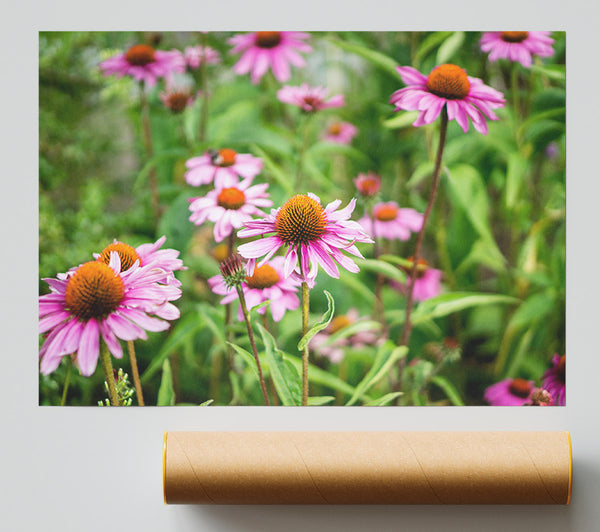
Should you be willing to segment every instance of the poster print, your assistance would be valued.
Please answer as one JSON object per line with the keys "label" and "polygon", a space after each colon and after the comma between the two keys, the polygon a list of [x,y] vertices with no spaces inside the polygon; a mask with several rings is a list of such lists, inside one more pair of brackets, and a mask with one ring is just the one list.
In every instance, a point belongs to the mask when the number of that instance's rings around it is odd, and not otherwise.
{"label": "poster print", "polygon": [[443,405],[552,406],[565,405],[565,33],[545,31],[479,32],[220,32],[51,32],[39,34],[40,130],[39,218],[40,322],[39,404],[43,405]]}

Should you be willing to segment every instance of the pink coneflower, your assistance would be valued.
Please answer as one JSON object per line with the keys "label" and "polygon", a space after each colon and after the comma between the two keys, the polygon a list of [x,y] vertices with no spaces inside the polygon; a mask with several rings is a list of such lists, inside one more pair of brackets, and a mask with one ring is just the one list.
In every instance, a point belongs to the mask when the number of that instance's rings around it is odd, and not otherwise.
{"label": "pink coneflower", "polygon": [[329,108],[341,107],[345,105],[344,95],[337,95],[333,96],[328,100],[326,100],[327,92],[324,87],[311,87],[304,82],[301,86],[285,86],[278,90],[277,94],[277,98],[281,101],[298,107],[307,113],[310,113]]}
{"label": "pink coneflower", "polygon": [[169,76],[174,73],[184,73],[186,67],[183,55],[178,50],[166,51],[156,50],[151,46],[144,44],[139,44],[131,47],[125,53],[116,55],[101,62],[99,66],[105,75],[110,75],[114,74],[118,77],[128,75],[139,81],[145,81],[146,85],[150,87],[154,86],[158,78],[164,78]]}
{"label": "pink coneflower", "polygon": [[358,221],[372,238],[378,238],[382,237],[391,240],[409,240],[411,232],[417,232],[421,229],[423,222],[423,214],[419,213],[415,210],[410,208],[400,208],[396,202],[389,202],[385,203],[379,203],[374,206],[372,212],[373,221],[371,216],[366,215]]}
{"label": "pink coneflower", "polygon": [[182,113],[187,108],[193,104],[196,96],[190,88],[184,87],[178,87],[168,83],[166,91],[160,93],[160,98],[166,108],[170,110],[172,113],[177,114]]}
{"label": "pink coneflower", "polygon": [[[414,300],[419,301],[423,301],[430,299],[439,295],[441,291],[441,285],[442,271],[430,267],[428,263],[424,258],[418,260],[413,296]],[[408,288],[407,284],[403,284],[392,282],[392,286],[407,294]],[[409,277],[407,283],[410,284],[410,273],[413,267],[402,267]],[[414,261],[413,257],[408,258],[412,265]]]}
{"label": "pink coneflower", "polygon": [[338,339],[330,345],[324,345],[331,335],[357,322],[359,318],[359,313],[357,309],[352,308],[344,315],[339,315],[334,318],[324,331],[316,334],[311,340],[310,344],[311,348],[321,355],[326,357],[333,363],[339,363],[344,357],[346,348],[358,348],[375,345],[380,339],[376,329],[361,331],[348,337]]}
{"label": "pink coneflower", "polygon": [[486,85],[479,79],[468,76],[465,70],[453,64],[444,64],[433,69],[427,77],[411,67],[396,67],[404,83],[408,86],[393,93],[389,101],[396,106],[396,110],[420,110],[419,116],[412,126],[419,126],[432,123],[440,114],[443,108],[447,109],[449,121],[455,119],[464,131],[468,131],[470,118],[476,130],[486,135],[488,130],[486,117],[491,120],[498,120],[492,109],[503,107],[505,103],[502,93]]}
{"label": "pink coneflower", "polygon": [[143,244],[135,248],[114,239],[112,244],[108,245],[101,253],[93,253],[94,259],[101,260],[107,264],[110,262],[110,256],[111,252],[118,252],[122,271],[129,269],[139,260],[138,266],[157,268],[161,269],[166,273],[165,277],[161,282],[179,287],[181,284],[173,275],[173,271],[184,270],[188,269],[179,258],[180,251],[173,249],[160,249],[167,239],[164,235],[153,243]]}
{"label": "pink coneflower", "polygon": [[349,145],[358,132],[358,129],[352,124],[348,122],[332,122],[327,128],[324,134],[323,139],[326,141],[344,145]]}
{"label": "pink coneflower", "polygon": [[269,215],[262,220],[253,220],[246,223],[244,229],[238,232],[239,237],[265,236],[265,238],[239,246],[238,251],[242,256],[249,259],[248,270],[251,275],[257,258],[266,255],[257,266],[265,264],[283,245],[288,246],[284,264],[284,276],[288,277],[295,271],[297,279],[313,285],[320,265],[328,275],[339,279],[339,272],[337,264],[354,273],[358,272],[359,268],[354,261],[341,252],[344,251],[360,258],[364,258],[354,244],[356,242],[372,243],[359,224],[349,219],[355,207],[356,200],[352,199],[346,208],[336,211],[342,201],[337,199],[323,208],[318,197],[311,193],[294,196],[278,209],[273,209]]}
{"label": "pink coneflower", "polygon": [[221,187],[232,186],[238,182],[238,176],[246,179],[253,178],[260,173],[263,167],[262,160],[250,154],[240,154],[229,148],[225,148],[218,150],[211,150],[200,156],[187,160],[186,165],[188,170],[185,174],[185,179],[190,185],[197,186],[214,182],[214,187]]}
{"label": "pink coneflower", "polygon": [[565,375],[566,359],[565,355],[561,355],[555,354],[552,360],[553,366],[544,373],[542,377],[542,387],[550,393],[554,400],[556,405],[561,406],[566,406],[566,388],[565,384],[566,380]]}
{"label": "pink coneflower", "polygon": [[532,56],[547,57],[552,56],[554,52],[552,45],[555,41],[550,36],[550,31],[534,31],[530,32],[522,31],[509,31],[507,32],[484,32],[480,42],[480,47],[483,52],[490,52],[489,57],[489,61],[495,61],[502,58],[521,63],[523,67],[528,68],[532,65]]}
{"label": "pink coneflower", "polygon": [[269,194],[265,191],[268,187],[267,183],[250,186],[252,179],[248,178],[233,186],[222,187],[214,189],[203,197],[189,198],[190,204],[189,208],[192,214],[188,219],[197,225],[201,225],[208,220],[215,223],[214,230],[214,235],[216,242],[220,242],[230,235],[234,229],[238,229],[255,216],[264,216],[265,214],[260,208],[272,206],[272,201],[268,199]]}
{"label": "pink coneflower", "polygon": [[[269,305],[274,321],[280,321],[287,310],[296,310],[300,304],[297,294],[299,283],[290,277],[285,278],[283,270],[284,257],[275,257],[267,263],[256,268],[251,276],[246,276],[241,285],[248,309],[251,309],[266,301],[270,301]],[[225,296],[220,302],[224,305],[238,299],[238,292],[232,287],[228,287],[222,275],[216,275],[208,280],[209,285],[216,294]],[[241,304],[238,311],[238,321],[244,321]],[[267,309],[263,307],[257,311],[263,315]]]}
{"label": "pink coneflower", "polygon": [[218,51],[208,46],[196,45],[198,46],[190,46],[186,47],[183,54],[187,65],[189,69],[194,70],[199,68],[201,64],[216,64],[220,62],[220,55]]}
{"label": "pink coneflower", "polygon": [[238,53],[242,52],[242,56],[232,69],[236,74],[243,75],[251,71],[251,82],[256,85],[270,67],[275,78],[280,82],[286,82],[290,77],[290,63],[296,67],[305,67],[305,59],[297,52],[311,52],[312,48],[303,41],[309,38],[309,33],[296,32],[260,31],[252,33],[234,35],[228,42],[234,46],[230,53]]}
{"label": "pink coneflower", "polygon": [[523,406],[528,400],[535,387],[534,382],[519,378],[513,379],[509,378],[498,382],[486,388],[483,398],[486,402],[493,406]]}
{"label": "pink coneflower", "polygon": [[353,181],[359,193],[364,197],[372,197],[376,195],[379,191],[381,186],[381,177],[373,172],[369,172],[365,174],[360,173]]}
{"label": "pink coneflower", "polygon": [[52,293],[39,297],[39,334],[49,333],[40,351],[41,364],[40,369],[43,374],[49,374],[57,368],[63,356],[76,353],[76,362],[83,376],[91,376],[96,369],[99,353],[100,335],[115,358],[122,358],[122,349],[118,339],[125,340],[146,339],[146,331],[164,331],[170,323],[149,315],[158,313],[167,319],[174,319],[179,316],[177,309],[169,302],[181,296],[181,291],[175,287],[157,284],[165,275],[165,271],[151,266],[141,267],[136,264],[122,272],[119,253],[112,251],[108,265],[99,260],[86,263],[75,270],[54,279],[44,279],[50,287]]}

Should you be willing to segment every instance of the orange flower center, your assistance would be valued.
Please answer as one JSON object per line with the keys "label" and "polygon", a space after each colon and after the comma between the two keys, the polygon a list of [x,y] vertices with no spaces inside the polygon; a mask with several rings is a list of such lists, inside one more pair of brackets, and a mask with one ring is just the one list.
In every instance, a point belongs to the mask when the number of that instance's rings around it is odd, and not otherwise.
{"label": "orange flower center", "polygon": [[394,205],[390,204],[385,204],[379,206],[375,208],[373,213],[375,218],[380,221],[385,221],[383,222],[390,221],[396,219],[398,212],[398,207]]}
{"label": "orange flower center", "polygon": [[185,92],[173,92],[168,95],[167,102],[167,107],[174,113],[179,113],[183,111],[187,106],[190,97],[189,93]]}
{"label": "orange flower center", "polygon": [[512,394],[522,398],[527,398],[531,392],[533,387],[528,381],[522,378],[514,378],[510,384],[509,389]]}
{"label": "orange flower center", "polygon": [[340,330],[345,328],[352,324],[352,321],[345,315],[339,315],[334,318],[329,326],[329,330],[331,334],[333,334]]}
{"label": "orange flower center", "polygon": [[100,256],[97,260],[108,265],[110,261],[110,252],[118,252],[121,262],[121,271],[125,271],[132,267],[136,260],[141,262],[141,260],[134,248],[124,243],[119,242],[117,243],[111,244],[102,251]]}
{"label": "orange flower center", "polygon": [[211,158],[212,163],[218,166],[223,167],[227,167],[231,166],[235,164],[236,158],[237,153],[232,149],[224,148],[212,153]]}
{"label": "orange flower center", "polygon": [[117,308],[124,296],[124,287],[121,278],[108,266],[102,262],[97,261],[86,263],[79,267],[69,280],[66,288],[65,299],[67,308],[78,318],[85,321],[94,318],[102,318]]}
{"label": "orange flower center", "polygon": [[[416,279],[420,279],[424,276],[426,271],[429,267],[429,263],[423,258],[419,258],[417,264]],[[400,268],[406,272],[409,276],[412,270],[412,265],[414,262],[414,258],[415,257],[411,256],[406,259],[412,264],[407,267],[402,267]]]}
{"label": "orange flower center", "polygon": [[280,279],[278,274],[274,268],[267,264],[266,264],[255,269],[254,274],[246,277],[245,282],[249,288],[258,289],[263,289],[271,287],[278,283]]}
{"label": "orange flower center", "polygon": [[275,225],[277,234],[284,242],[294,244],[311,242],[323,235],[326,223],[326,216],[323,208],[317,201],[305,195],[296,195],[286,202],[278,212]]}
{"label": "orange flower center", "polygon": [[379,179],[371,176],[366,176],[356,181],[356,185],[359,192],[364,196],[370,197],[375,195],[379,191],[380,185]]}
{"label": "orange flower center", "polygon": [[341,124],[337,123],[334,123],[330,125],[328,129],[328,133],[331,135],[339,135],[341,132]]}
{"label": "orange flower center", "polygon": [[468,95],[470,88],[470,84],[466,72],[461,68],[452,64],[444,64],[433,69],[429,75],[426,84],[428,91],[440,97],[448,99],[463,99]]}
{"label": "orange flower center", "polygon": [[528,36],[528,32],[518,31],[509,31],[505,32],[501,32],[501,37],[503,41],[510,43],[519,43],[524,41]]}
{"label": "orange flower center", "polygon": [[278,45],[281,41],[281,32],[273,31],[259,31],[256,35],[255,44],[259,47],[268,49],[273,48]]}
{"label": "orange flower center", "polygon": [[242,207],[245,203],[245,196],[244,192],[234,187],[225,188],[218,194],[217,199],[217,204],[222,207],[229,210],[237,210]]}
{"label": "orange flower center", "polygon": [[125,57],[127,61],[130,65],[139,66],[144,66],[151,63],[155,62],[155,50],[151,46],[142,44],[132,46],[126,53]]}

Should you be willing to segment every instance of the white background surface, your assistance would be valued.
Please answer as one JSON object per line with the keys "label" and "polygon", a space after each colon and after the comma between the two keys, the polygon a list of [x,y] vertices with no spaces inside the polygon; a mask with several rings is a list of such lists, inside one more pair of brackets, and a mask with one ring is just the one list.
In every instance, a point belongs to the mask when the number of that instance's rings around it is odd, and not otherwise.
{"label": "white background surface", "polygon": [[[13,531],[262,531],[371,530],[464,531],[600,531],[600,458],[598,443],[599,359],[598,284],[599,143],[598,11],[591,2],[505,0],[501,2],[464,1],[438,2],[365,1],[231,2],[131,2],[102,0],[93,2],[68,1],[4,3],[0,34],[2,110],[1,121],[0,232],[2,239],[0,327],[2,334],[0,392],[2,418],[1,457],[0,530]],[[114,409],[37,407],[37,32],[41,30],[133,30],[178,30],[337,29],[350,30],[455,30],[546,29],[567,31],[568,96],[568,194],[567,383],[569,407],[535,409],[470,407],[454,408],[320,408],[298,409],[243,407]],[[573,503],[568,507],[467,506],[299,507],[245,506],[201,507],[163,506],[160,468],[163,430],[571,430],[574,453]]]}

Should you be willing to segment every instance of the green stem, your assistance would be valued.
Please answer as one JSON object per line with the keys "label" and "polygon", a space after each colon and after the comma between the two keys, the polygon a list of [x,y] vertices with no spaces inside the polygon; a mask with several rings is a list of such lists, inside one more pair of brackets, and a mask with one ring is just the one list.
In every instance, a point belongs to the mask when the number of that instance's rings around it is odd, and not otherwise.
{"label": "green stem", "polygon": [[[140,99],[143,134],[147,157],[150,161],[154,156],[154,152],[149,108],[147,100],[143,80],[140,83]],[[158,181],[155,167],[152,166],[149,173],[149,185],[151,196],[152,207],[156,223],[160,215],[160,202],[158,186]]]}
{"label": "green stem", "polygon": [[65,406],[66,402],[66,399],[69,386],[71,372],[72,366],[72,362],[71,357],[66,357],[68,360],[67,372],[66,374],[61,401],[60,406]]}
{"label": "green stem", "polygon": [[[424,214],[422,226],[417,236],[413,258],[413,262],[408,283],[408,289],[406,310],[404,328],[400,340],[400,345],[408,346],[411,330],[411,313],[413,305],[413,300],[414,288],[422,244],[426,228],[435,200],[438,188],[441,168],[442,157],[445,144],[448,121],[448,116],[446,108],[444,106],[441,116],[440,135],[431,189],[425,213]],[[405,362],[404,357],[400,362],[400,383]]]}
{"label": "green stem", "polygon": [[127,341],[127,345],[132,371],[132,375],[133,379],[139,406],[145,406],[143,396],[139,374],[138,369],[137,361],[133,341],[129,340],[131,341]]}
{"label": "green stem", "polygon": [[100,358],[105,377],[105,380],[107,384],[111,406],[120,406],[112,365],[110,355],[108,348],[104,342],[101,342]]}
{"label": "green stem", "polygon": [[[302,362],[302,406],[308,406],[309,382],[308,378],[309,358],[309,348],[307,343],[303,351]],[[309,290],[308,285],[304,280],[302,283],[302,338],[308,333],[309,312]]]}
{"label": "green stem", "polygon": [[270,404],[263,373],[258,354],[251,324],[250,317],[247,307],[243,290],[241,285],[237,285],[236,288],[242,309],[253,354],[255,358],[258,370],[260,383],[266,406],[269,406]]}

